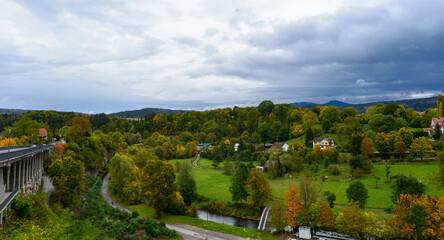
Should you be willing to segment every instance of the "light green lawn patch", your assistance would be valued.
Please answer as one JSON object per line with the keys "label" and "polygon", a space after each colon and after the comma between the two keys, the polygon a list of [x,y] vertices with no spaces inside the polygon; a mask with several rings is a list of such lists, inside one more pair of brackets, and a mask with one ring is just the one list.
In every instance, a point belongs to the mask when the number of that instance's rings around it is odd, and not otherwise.
{"label": "light green lawn patch", "polygon": [[305,144],[305,135],[302,136],[297,138],[294,138],[286,141],[287,144],[292,145],[290,144],[295,144],[300,143]]}

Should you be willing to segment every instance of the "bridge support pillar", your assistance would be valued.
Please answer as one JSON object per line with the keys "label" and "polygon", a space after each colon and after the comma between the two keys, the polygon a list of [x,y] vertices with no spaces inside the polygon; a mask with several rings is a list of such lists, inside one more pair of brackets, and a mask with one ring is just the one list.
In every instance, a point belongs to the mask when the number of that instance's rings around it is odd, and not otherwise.
{"label": "bridge support pillar", "polygon": [[4,177],[3,178],[4,174],[3,176],[4,170],[4,168],[0,168],[0,194],[4,193],[5,192]]}
{"label": "bridge support pillar", "polygon": [[7,175],[6,186],[6,190],[4,191],[10,191],[10,176],[11,166],[9,163],[7,166]]}
{"label": "bridge support pillar", "polygon": [[18,188],[20,189],[22,186],[22,182],[21,184],[22,179],[21,176],[22,176],[21,172],[22,168],[21,169],[22,161],[20,161],[16,164],[18,164]]}

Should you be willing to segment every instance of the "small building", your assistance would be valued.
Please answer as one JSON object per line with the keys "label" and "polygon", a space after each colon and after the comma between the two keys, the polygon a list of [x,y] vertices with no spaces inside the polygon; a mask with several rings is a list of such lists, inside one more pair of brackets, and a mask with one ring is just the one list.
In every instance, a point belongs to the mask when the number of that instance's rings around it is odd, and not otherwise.
{"label": "small building", "polygon": [[332,148],[336,148],[336,143],[334,139],[330,137],[315,137],[313,141],[313,148],[316,145],[320,145],[321,149]]}
{"label": "small building", "polygon": [[279,148],[283,150],[285,152],[289,150],[289,145],[287,143],[283,142],[277,142],[273,143],[272,147]]}
{"label": "small building", "polygon": [[239,147],[239,143],[235,143],[234,146],[234,151],[237,152]]}
{"label": "small building", "polygon": [[256,166],[256,170],[257,169],[262,172],[264,171],[264,167],[262,166]]}
{"label": "small building", "polygon": [[212,144],[210,143],[200,143],[197,145],[198,151],[199,152],[206,151],[206,150],[211,148],[212,146]]}
{"label": "small building", "polygon": [[48,135],[47,130],[44,128],[40,128],[39,131],[38,138],[42,140],[42,141],[47,139]]}
{"label": "small building", "polygon": [[432,119],[431,123],[430,128],[423,128],[424,133],[425,132],[427,132],[432,135],[435,130],[437,124],[439,126],[442,133],[444,133],[444,117],[439,117],[441,118],[432,118]]}

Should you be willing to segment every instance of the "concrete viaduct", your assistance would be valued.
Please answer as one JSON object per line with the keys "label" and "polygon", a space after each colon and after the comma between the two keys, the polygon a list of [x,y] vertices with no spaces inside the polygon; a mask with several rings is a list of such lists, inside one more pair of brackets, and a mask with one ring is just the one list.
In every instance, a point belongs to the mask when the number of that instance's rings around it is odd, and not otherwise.
{"label": "concrete viaduct", "polygon": [[10,204],[11,202],[20,190],[27,191],[34,191],[39,182],[42,177],[46,160],[50,157],[50,152],[53,147],[52,145],[33,145],[31,146],[21,146],[1,147],[0,150],[0,224],[2,224],[3,212],[6,210],[10,210]]}

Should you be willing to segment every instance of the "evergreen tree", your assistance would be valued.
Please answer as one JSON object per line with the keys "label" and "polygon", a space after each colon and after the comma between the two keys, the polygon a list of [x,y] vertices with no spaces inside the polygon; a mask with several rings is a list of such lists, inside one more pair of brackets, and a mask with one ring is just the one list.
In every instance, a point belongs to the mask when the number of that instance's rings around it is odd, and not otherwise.
{"label": "evergreen tree", "polygon": [[178,179],[179,191],[184,200],[184,202],[188,205],[189,205],[196,200],[197,196],[196,186],[196,182],[193,175],[192,174],[192,166],[190,162],[185,160],[181,167],[178,175]]}
{"label": "evergreen tree", "polygon": [[309,129],[306,131],[305,141],[305,145],[308,147],[312,147],[313,145],[312,141],[313,141],[314,138],[313,133],[311,128],[307,128]]}
{"label": "evergreen tree", "polygon": [[249,178],[250,171],[246,165],[242,163],[240,163],[234,174],[231,178],[231,185],[229,189],[230,192],[232,196],[232,201],[236,202],[240,201],[242,204],[242,200],[246,200],[249,195],[248,191],[244,187],[248,178]]}
{"label": "evergreen tree", "polygon": [[441,128],[438,123],[437,123],[435,127],[435,129],[433,135],[434,140],[436,140],[436,141],[440,139],[441,135],[442,135]]}

